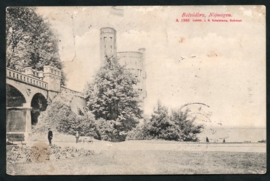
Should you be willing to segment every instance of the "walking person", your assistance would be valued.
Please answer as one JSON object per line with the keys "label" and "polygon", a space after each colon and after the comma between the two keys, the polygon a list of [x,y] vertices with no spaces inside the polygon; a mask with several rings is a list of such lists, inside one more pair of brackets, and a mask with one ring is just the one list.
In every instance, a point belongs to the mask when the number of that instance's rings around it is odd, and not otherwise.
{"label": "walking person", "polygon": [[48,137],[50,147],[52,144],[52,142],[51,142],[53,137],[53,133],[49,127],[48,129]]}
{"label": "walking person", "polygon": [[79,141],[79,133],[80,132],[76,131],[76,136],[75,134],[76,139],[76,143],[80,142]]}

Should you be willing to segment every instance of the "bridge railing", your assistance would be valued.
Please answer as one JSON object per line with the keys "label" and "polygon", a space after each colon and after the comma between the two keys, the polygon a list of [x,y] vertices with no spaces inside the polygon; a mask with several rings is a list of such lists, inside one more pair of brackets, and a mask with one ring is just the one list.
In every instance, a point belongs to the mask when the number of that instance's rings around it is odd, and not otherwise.
{"label": "bridge railing", "polygon": [[35,77],[30,76],[23,74],[22,73],[9,68],[6,68],[6,77],[12,79],[27,83],[28,84],[38,87],[45,89],[49,88],[48,87],[48,83]]}

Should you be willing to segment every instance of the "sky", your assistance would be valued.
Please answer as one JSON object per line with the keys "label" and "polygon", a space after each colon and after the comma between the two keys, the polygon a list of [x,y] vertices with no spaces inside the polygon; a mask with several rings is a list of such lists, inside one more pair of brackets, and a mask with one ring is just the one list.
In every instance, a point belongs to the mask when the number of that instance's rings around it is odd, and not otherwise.
{"label": "sky", "polygon": [[[158,100],[171,109],[176,109],[187,103],[199,102],[210,106],[204,109],[212,113],[210,119],[227,127],[266,127],[266,53],[265,6],[184,6],[142,7],[38,7],[37,12],[50,22],[59,39],[60,56],[65,66],[64,71],[67,75],[67,87],[78,91],[82,91],[86,83],[91,81],[99,67],[100,61],[99,39],[101,27],[113,27],[117,32],[117,51],[136,51],[140,48],[146,48],[145,63],[145,69],[147,73],[146,85],[147,97],[144,102],[144,112],[150,115]],[[232,14],[231,19],[241,19],[243,22],[181,22],[183,13],[205,13],[208,17],[209,13]]]}

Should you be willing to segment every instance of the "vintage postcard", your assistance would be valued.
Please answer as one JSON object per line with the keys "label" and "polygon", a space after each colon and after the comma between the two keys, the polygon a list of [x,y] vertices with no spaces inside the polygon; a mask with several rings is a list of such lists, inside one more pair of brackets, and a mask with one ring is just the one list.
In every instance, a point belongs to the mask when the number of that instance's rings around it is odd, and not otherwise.
{"label": "vintage postcard", "polygon": [[83,175],[172,174],[266,174],[266,7],[259,6],[147,6],[59,7],[6,7],[6,113],[6,151],[7,175]]}

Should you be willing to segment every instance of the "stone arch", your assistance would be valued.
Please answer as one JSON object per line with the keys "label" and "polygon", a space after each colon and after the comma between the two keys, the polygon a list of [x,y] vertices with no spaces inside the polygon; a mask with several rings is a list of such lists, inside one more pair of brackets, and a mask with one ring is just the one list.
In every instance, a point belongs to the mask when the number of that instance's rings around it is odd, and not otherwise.
{"label": "stone arch", "polygon": [[36,97],[37,93],[38,95],[42,95],[47,101],[47,94],[46,94],[42,91],[35,90],[31,90],[34,92],[32,92],[30,97],[29,98],[30,106],[31,104],[31,103],[35,95]]}
{"label": "stone arch", "polygon": [[27,95],[25,95],[24,91],[23,91],[18,87],[14,87],[16,86],[7,83],[6,86],[6,101],[7,107],[22,107],[23,105],[23,104],[27,103]]}
{"label": "stone arch", "polygon": [[31,115],[31,121],[32,125],[36,125],[38,122],[38,117],[39,117],[41,112],[46,110],[47,106],[47,101],[46,96],[43,96],[45,95],[39,92],[38,92],[34,94],[33,95],[33,96],[31,100],[31,108],[32,106]]}

